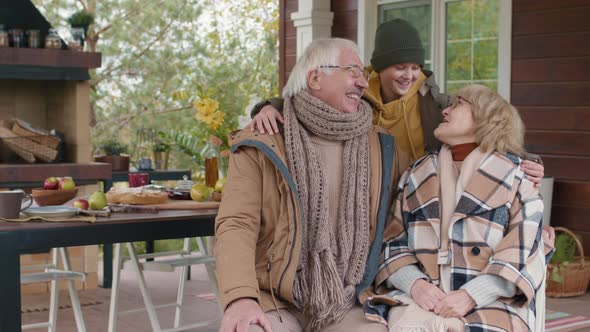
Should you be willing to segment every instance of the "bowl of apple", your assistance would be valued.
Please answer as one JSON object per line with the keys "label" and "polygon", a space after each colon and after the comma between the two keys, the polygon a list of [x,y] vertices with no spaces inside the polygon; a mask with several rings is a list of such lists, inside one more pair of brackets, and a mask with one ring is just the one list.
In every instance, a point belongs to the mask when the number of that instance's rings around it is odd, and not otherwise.
{"label": "bowl of apple", "polygon": [[38,206],[61,205],[77,196],[78,189],[75,184],[75,183],[71,177],[65,177],[61,178],[55,177],[50,177],[45,180],[43,188],[36,188],[32,189],[31,195]]}

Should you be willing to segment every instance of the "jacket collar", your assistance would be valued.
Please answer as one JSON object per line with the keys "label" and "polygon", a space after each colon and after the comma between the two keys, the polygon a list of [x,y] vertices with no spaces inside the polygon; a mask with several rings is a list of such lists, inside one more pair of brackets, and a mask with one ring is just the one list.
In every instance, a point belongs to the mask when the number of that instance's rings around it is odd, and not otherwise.
{"label": "jacket collar", "polygon": [[[475,215],[492,210],[508,203],[513,195],[515,178],[519,172],[518,165],[520,160],[512,154],[505,155],[495,152],[487,157],[474,173],[468,182],[455,210],[455,214],[468,215]],[[440,181],[437,174],[438,156],[433,153],[420,159],[413,165],[407,178],[406,199],[408,211],[413,212],[433,204],[437,207],[436,218],[440,220],[439,191]]]}

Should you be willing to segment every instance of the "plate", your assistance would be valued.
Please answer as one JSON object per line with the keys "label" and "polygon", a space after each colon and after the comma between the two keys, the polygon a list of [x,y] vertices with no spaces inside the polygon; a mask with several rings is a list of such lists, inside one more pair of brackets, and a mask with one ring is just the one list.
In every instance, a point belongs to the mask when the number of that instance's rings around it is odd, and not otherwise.
{"label": "plate", "polygon": [[65,206],[44,206],[40,207],[32,207],[24,210],[21,212],[27,216],[49,217],[54,218],[68,218],[78,214],[81,210],[77,208]]}

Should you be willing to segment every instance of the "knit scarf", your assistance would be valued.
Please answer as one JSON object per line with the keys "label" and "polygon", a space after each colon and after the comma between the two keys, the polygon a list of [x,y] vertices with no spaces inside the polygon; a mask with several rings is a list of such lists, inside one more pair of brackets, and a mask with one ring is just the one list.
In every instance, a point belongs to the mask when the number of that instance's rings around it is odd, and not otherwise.
{"label": "knit scarf", "polygon": [[[354,303],[355,287],[360,281],[364,272],[369,242],[369,175],[368,132],[371,126],[372,118],[370,106],[365,102],[361,102],[358,113],[343,113],[338,111],[311,95],[305,90],[285,100],[284,114],[285,122],[285,139],[289,169],[295,181],[300,199],[303,219],[303,245],[294,285],[293,294],[296,301],[303,306],[303,312],[307,319],[306,330],[317,331],[329,324],[340,320]],[[327,139],[344,141],[343,164],[343,173],[338,220],[337,234],[333,234],[332,228],[328,220],[328,202],[325,172],[331,171],[324,169],[309,137],[310,133]]]}

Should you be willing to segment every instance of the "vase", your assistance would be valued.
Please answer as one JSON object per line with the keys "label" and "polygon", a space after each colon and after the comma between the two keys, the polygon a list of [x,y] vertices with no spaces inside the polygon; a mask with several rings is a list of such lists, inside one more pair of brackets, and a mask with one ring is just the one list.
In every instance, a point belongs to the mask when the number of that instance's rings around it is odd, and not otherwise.
{"label": "vase", "polygon": [[154,167],[154,169],[159,170],[166,170],[168,167],[169,151],[153,151],[152,156]]}

